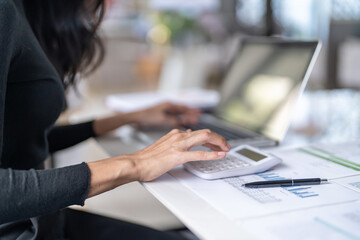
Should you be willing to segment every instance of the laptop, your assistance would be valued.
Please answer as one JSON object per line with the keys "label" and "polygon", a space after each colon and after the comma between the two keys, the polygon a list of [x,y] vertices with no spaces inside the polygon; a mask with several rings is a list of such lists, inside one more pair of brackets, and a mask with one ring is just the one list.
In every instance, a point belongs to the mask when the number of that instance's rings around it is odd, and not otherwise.
{"label": "laptop", "polygon": [[196,130],[207,128],[225,137],[229,143],[233,147],[243,144],[247,144],[257,147],[268,147],[277,145],[284,137],[290,123],[292,114],[297,100],[302,94],[321,48],[319,41],[298,41],[276,38],[249,38],[242,40],[240,47],[233,60],[220,88],[220,102],[213,112],[201,115],[198,125],[187,127]]}

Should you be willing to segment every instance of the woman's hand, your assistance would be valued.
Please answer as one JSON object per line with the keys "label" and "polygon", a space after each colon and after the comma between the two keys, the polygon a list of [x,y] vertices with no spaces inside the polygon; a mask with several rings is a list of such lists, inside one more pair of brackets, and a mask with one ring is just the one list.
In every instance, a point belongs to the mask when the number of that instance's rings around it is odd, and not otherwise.
{"label": "woman's hand", "polygon": [[197,124],[198,118],[202,111],[195,109],[191,108],[181,105],[171,103],[167,103],[163,103],[147,109],[136,112],[130,114],[134,120],[134,122],[142,126],[163,126],[165,125],[174,127],[188,125],[193,125]]}
{"label": "woman's hand", "polygon": [[[112,189],[118,186],[134,181],[150,181],[160,176],[175,167],[186,162],[201,160],[214,160],[226,157],[226,152],[230,150],[230,146],[223,137],[207,129],[196,131],[183,131],[175,129],[151,145],[139,151],[132,154],[119,156],[103,160],[88,163],[91,175],[90,189],[88,193],[88,198]],[[193,146],[205,146],[210,148],[214,151],[189,151]]]}
{"label": "woman's hand", "polygon": [[[137,170],[137,180],[142,181],[150,181],[160,176],[178,165],[191,161],[204,160],[212,160],[224,158],[226,156],[226,152],[230,150],[230,146],[223,137],[207,129],[196,131],[183,131],[175,129],[151,145],[142,150],[130,155],[129,158]],[[210,152],[206,151],[188,151],[195,146],[206,146],[214,150]]]}
{"label": "woman's hand", "polygon": [[136,124],[140,126],[168,126],[175,127],[187,125],[193,125],[197,124],[198,117],[202,113],[199,110],[180,105],[169,103],[164,103],[153,107],[139,111],[135,112],[127,113],[118,113],[112,116],[95,120],[93,124],[93,128],[96,135],[99,136],[103,135],[115,129],[127,124]]}

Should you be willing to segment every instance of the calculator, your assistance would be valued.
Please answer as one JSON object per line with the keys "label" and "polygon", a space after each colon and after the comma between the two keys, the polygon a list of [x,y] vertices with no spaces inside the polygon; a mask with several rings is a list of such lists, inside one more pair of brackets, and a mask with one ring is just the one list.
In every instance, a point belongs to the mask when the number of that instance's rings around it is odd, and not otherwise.
{"label": "calculator", "polygon": [[210,180],[215,179],[231,177],[257,173],[265,171],[269,169],[282,162],[282,160],[274,155],[260,150],[256,148],[246,145],[242,145],[235,148],[228,152],[226,157],[222,159],[217,160],[199,161],[189,162],[184,164],[184,168],[188,171],[197,176],[201,178]]}

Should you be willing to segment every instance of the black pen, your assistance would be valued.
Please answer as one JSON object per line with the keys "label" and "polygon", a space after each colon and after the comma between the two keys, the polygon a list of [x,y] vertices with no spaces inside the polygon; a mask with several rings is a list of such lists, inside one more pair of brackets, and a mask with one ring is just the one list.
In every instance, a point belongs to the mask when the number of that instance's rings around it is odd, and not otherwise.
{"label": "black pen", "polygon": [[306,179],[288,179],[280,180],[262,181],[252,182],[244,184],[242,186],[250,188],[255,188],[274,187],[287,187],[291,186],[310,185],[318,185],[325,182],[329,182],[328,181],[327,179],[315,178],[308,178]]}

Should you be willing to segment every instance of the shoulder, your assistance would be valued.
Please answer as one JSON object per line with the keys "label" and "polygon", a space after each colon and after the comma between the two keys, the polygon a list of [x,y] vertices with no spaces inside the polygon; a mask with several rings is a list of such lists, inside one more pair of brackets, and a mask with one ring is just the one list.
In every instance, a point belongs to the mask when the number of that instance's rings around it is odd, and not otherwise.
{"label": "shoulder", "polygon": [[19,16],[19,12],[18,8],[13,0],[0,0],[0,28],[8,28],[8,30],[11,30],[10,27],[15,25],[17,23]]}
{"label": "shoulder", "polygon": [[14,1],[12,0],[0,0],[0,13],[2,14],[11,15],[16,13],[17,11],[17,7]]}
{"label": "shoulder", "polygon": [[[20,49],[18,47],[18,39],[20,39],[19,34],[22,30],[20,23],[20,12],[17,5],[16,6],[15,0],[0,0],[0,57],[1,61],[8,59],[10,59],[19,53]],[[2,63],[0,63],[0,67],[2,67]],[[1,76],[1,71],[0,74]]]}
{"label": "shoulder", "polygon": [[5,47],[9,47],[9,43],[10,44],[15,47],[14,43],[15,44],[16,44],[19,38],[19,34],[22,30],[21,24],[21,13],[18,7],[15,2],[15,0],[0,0],[0,49],[2,52],[5,45]]}

